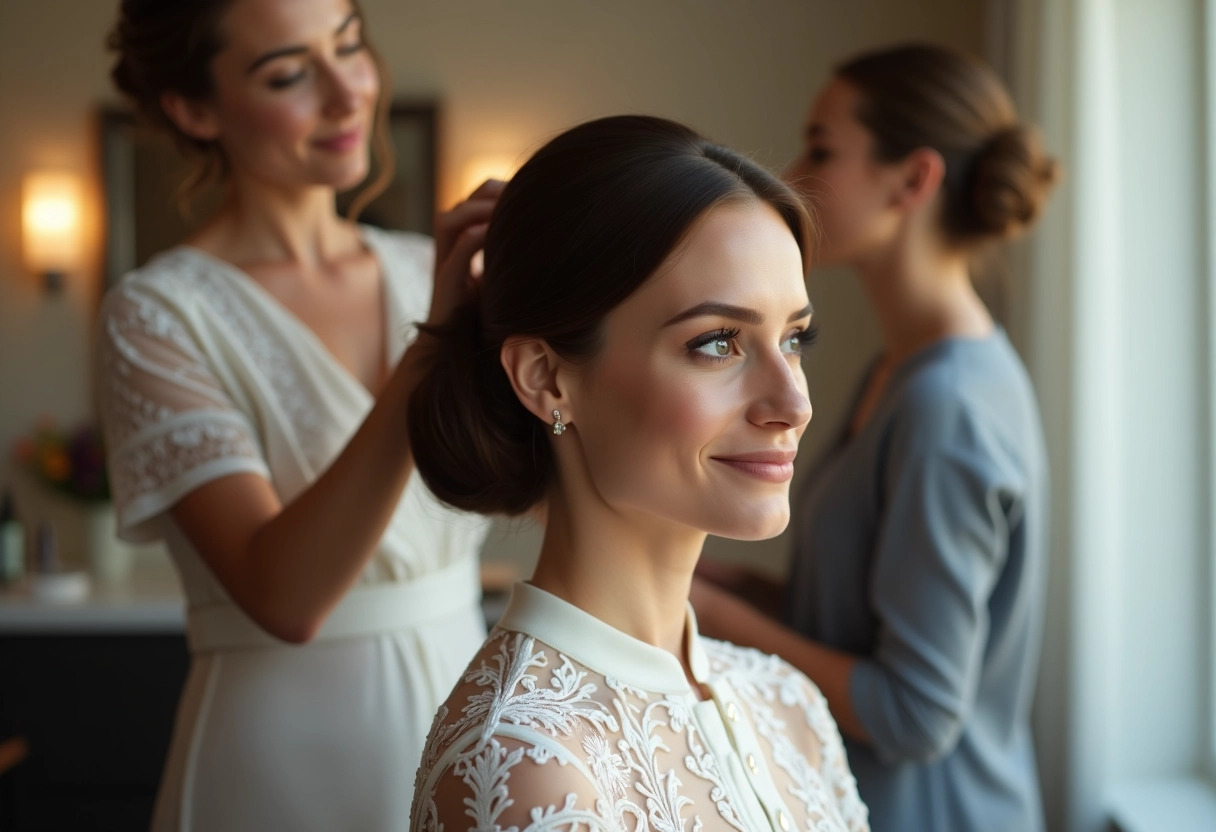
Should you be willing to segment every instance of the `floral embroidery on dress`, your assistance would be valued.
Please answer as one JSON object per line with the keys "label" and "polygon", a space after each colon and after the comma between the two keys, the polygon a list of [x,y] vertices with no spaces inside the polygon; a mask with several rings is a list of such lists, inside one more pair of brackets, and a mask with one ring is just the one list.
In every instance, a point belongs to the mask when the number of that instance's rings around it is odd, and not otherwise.
{"label": "floral embroidery on dress", "polygon": [[589,734],[583,738],[583,749],[587,755],[587,762],[594,774],[600,791],[609,798],[624,797],[629,782],[628,767],[622,755],[613,751],[604,735],[600,734]]}
{"label": "floral embroidery on dress", "polygon": [[[301,447],[307,449],[325,447],[319,438],[321,426],[316,412],[311,406],[298,373],[297,363],[282,341],[267,334],[250,312],[248,302],[238,296],[230,275],[222,275],[212,264],[194,263],[189,269],[191,287],[200,293],[214,316],[230,329],[233,336],[250,358],[250,364],[261,373],[268,387],[272,390],[296,433]],[[314,466],[325,460],[313,459]]]}
{"label": "floral embroidery on dress", "polygon": [[[726,724],[688,694],[650,691],[582,663],[575,654],[555,648],[526,633],[499,628],[493,632],[437,718],[418,771],[412,829],[428,832],[469,828],[489,832],[574,832],[578,830],[628,830],[634,832],[784,831],[783,823],[814,832],[867,830],[865,807],[857,797],[838,734],[818,690],[789,665],[759,653],[701,639],[710,661],[709,689],[734,687],[742,716],[766,744],[767,769],[784,771],[788,787],[781,796],[776,783],[758,785],[745,774],[764,770],[755,763],[745,764],[729,743]],[[554,768],[541,776],[535,767]]]}
{"label": "floral embroidery on dress", "polygon": [[[545,651],[534,651],[535,641],[524,634],[500,632],[487,643],[498,643],[498,650],[467,675],[465,680],[483,688],[471,696],[461,710],[462,716],[454,722],[431,732],[435,740],[424,754],[423,767],[433,764],[435,757],[456,736],[475,726],[480,725],[479,746],[487,742],[503,721],[546,731],[555,736],[570,737],[574,731],[576,720],[582,719],[593,725],[605,725],[615,732],[617,724],[605,706],[590,698],[597,690],[593,684],[581,685],[587,673],[578,671],[568,659],[561,657],[561,665],[551,673],[549,687],[538,687],[536,675],[528,671],[549,667],[549,659]],[[521,693],[513,695],[517,688],[523,688]]]}
{"label": "floral embroidery on dress", "polygon": [[[867,811],[857,795],[857,784],[850,771],[839,731],[819,690],[807,679],[778,657],[724,642],[705,639],[712,666],[727,676],[736,692],[747,701],[758,734],[770,744],[774,761],[791,779],[789,793],[800,801],[812,816],[830,813],[849,830],[867,828]],[[812,766],[807,757],[792,741],[788,724],[775,713],[774,703],[800,712],[814,735],[820,750],[818,767]]]}
{"label": "floral embroidery on dress", "polygon": [[112,488],[120,504],[129,504],[144,495],[154,493],[191,471],[220,460],[245,459],[252,466],[260,466],[260,449],[244,416],[233,409],[180,318],[171,313],[162,298],[130,281],[119,287],[107,301],[98,353],[100,374],[105,387],[99,391],[101,415],[110,448]]}
{"label": "floral embroidery on dress", "polygon": [[[246,284],[235,268],[186,246],[160,255],[109,293],[103,307],[98,343],[99,410],[106,435],[113,489],[120,512],[137,502],[163,510],[176,483],[204,468],[266,472],[262,414],[242,397],[246,383],[269,390],[275,411],[290,426],[302,455],[316,472],[327,466],[335,449],[326,432],[330,429],[306,383],[300,358],[278,330],[259,317],[248,293],[262,290]],[[429,304],[432,246],[426,238],[364,230],[378,251],[385,276],[407,308],[400,310],[395,302],[388,307],[395,325],[404,327],[412,317],[423,317]],[[236,381],[218,369],[236,364],[258,381]]]}

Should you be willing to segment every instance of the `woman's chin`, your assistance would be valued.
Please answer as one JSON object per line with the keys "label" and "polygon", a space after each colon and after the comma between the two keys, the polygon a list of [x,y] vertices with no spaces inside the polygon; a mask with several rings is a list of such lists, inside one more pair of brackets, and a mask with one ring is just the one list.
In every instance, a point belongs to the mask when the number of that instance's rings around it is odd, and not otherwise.
{"label": "woman's chin", "polygon": [[319,184],[327,185],[339,193],[356,189],[367,182],[370,168],[366,158],[359,161],[352,161],[346,165],[334,166],[329,170],[325,171],[318,178],[322,180]]}
{"label": "woman's chin", "polygon": [[367,183],[367,172],[365,171],[360,174],[338,179],[333,185],[335,191],[340,193],[354,190]]}
{"label": "woman's chin", "polygon": [[757,541],[771,539],[781,534],[788,527],[790,516],[788,501],[784,501],[784,506],[770,510],[758,509],[752,512],[741,512],[730,518],[719,518],[719,522],[715,523],[715,528],[707,529],[709,533],[719,537],[743,541]]}

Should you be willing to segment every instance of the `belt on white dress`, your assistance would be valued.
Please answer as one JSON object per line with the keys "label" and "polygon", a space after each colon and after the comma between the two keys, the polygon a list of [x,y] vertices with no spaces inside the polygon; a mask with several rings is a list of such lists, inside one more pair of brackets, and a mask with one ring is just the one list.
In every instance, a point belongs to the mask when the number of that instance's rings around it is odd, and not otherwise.
{"label": "belt on white dress", "polygon": [[[408,581],[357,586],[347,593],[325,620],[312,643],[412,629],[416,627],[477,605],[480,598],[479,564],[476,558],[468,558],[460,562]],[[195,654],[254,648],[292,648],[297,646],[270,635],[233,603],[224,602],[189,608],[186,617],[187,638],[191,652]]]}

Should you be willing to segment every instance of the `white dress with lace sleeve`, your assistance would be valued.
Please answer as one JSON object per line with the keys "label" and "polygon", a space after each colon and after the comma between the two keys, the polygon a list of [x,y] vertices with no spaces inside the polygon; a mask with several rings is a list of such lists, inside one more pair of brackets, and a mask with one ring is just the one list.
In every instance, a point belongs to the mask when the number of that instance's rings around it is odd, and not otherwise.
{"label": "white dress with lace sleeve", "polygon": [[804,675],[776,657],[700,637],[689,609],[686,639],[691,674],[707,698],[696,697],[680,663],[671,654],[630,637],[585,612],[529,584],[517,584],[506,613],[439,714],[429,736],[419,772],[411,824],[413,832],[474,829],[484,832],[582,832],[768,831],[855,832],[868,829],[866,808],[859,798],[838,730],[819,691]]}
{"label": "white dress with lace sleeve", "polygon": [[[155,830],[401,829],[408,823],[409,783],[434,711],[484,638],[476,563],[487,522],[446,510],[414,476],[356,587],[333,611],[312,643],[293,648],[260,631],[234,604],[166,512],[176,501],[206,482],[241,471],[266,477],[285,504],[307,488],[341,451],[375,403],[370,393],[333,357],[314,333],[245,273],[196,249],[184,246],[161,254],[110,292],[102,308],[98,338],[98,396],[121,535],[134,540],[165,539],[179,572],[187,599],[192,668],[183,694],[154,822]],[[361,234],[382,268],[389,361],[395,366],[429,308],[433,251],[429,238],[363,227]]]}

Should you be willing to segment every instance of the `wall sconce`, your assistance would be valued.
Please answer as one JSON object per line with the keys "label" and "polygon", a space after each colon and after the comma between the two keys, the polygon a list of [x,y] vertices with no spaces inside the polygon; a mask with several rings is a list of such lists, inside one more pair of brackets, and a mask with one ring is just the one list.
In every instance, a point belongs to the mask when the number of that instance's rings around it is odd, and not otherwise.
{"label": "wall sconce", "polygon": [[488,153],[471,156],[462,167],[459,198],[464,199],[487,179],[508,180],[521,165],[517,155],[505,153]]}
{"label": "wall sconce", "polygon": [[81,190],[79,181],[72,174],[57,172],[38,172],[25,175],[23,182],[22,214],[24,262],[30,272],[41,277],[44,291],[49,294],[54,294],[61,290],[65,275],[80,266],[81,256]]}

